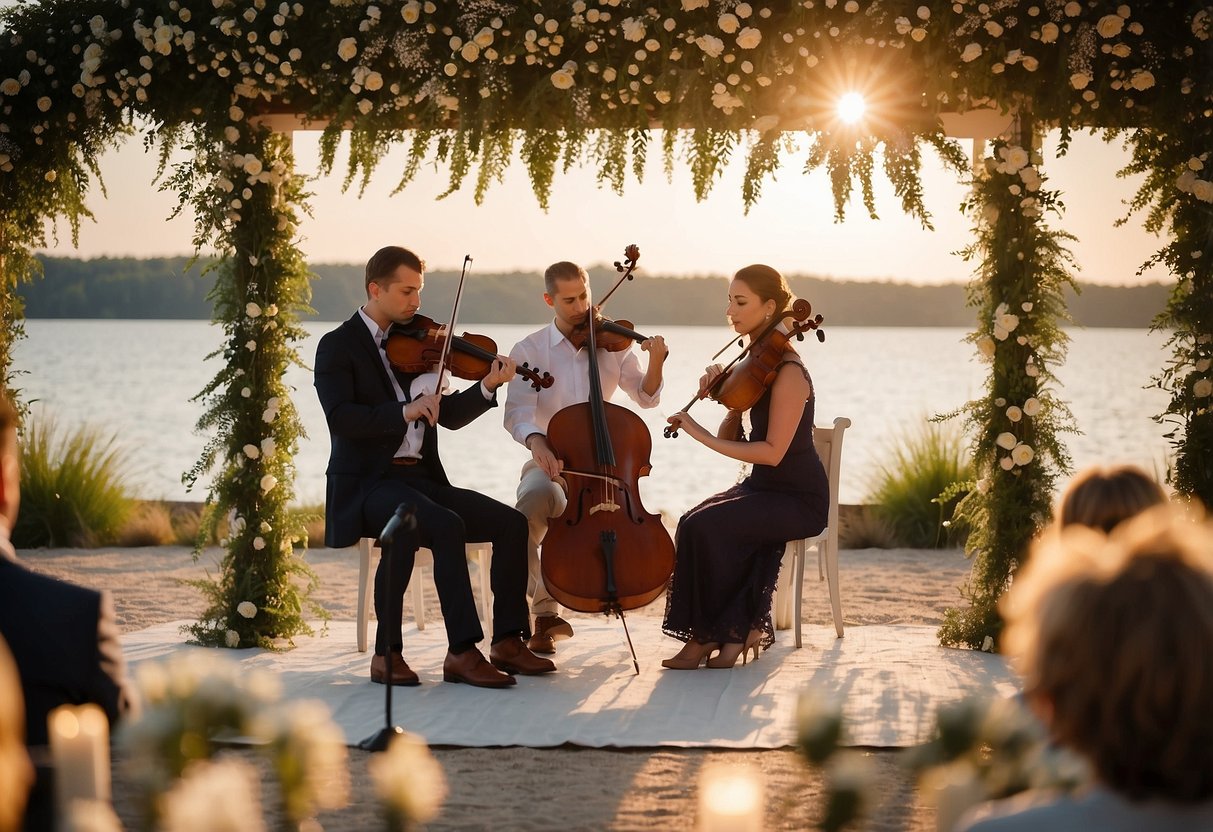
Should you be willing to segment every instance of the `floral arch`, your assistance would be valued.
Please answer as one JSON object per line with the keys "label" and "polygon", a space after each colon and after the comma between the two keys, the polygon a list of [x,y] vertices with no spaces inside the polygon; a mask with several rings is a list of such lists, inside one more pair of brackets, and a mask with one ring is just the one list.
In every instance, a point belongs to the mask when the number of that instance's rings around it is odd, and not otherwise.
{"label": "floral arch", "polygon": [[[85,198],[99,180],[95,159],[142,123],[145,141],[161,150],[163,180],[197,213],[195,243],[220,253],[213,318],[225,331],[224,366],[196,398],[204,410],[198,425],[216,432],[189,478],[212,477],[207,501],[209,522],[233,515],[222,574],[206,588],[213,604],[194,634],[207,643],[249,645],[303,632],[308,570],[294,549],[301,533],[287,517],[300,424],[282,379],[302,335],[298,317],[309,302],[308,271],[293,235],[306,201],[283,124],[324,124],[323,166],[330,171],[343,130],[352,138],[346,182],[368,182],[389,145],[404,142],[411,150],[398,180],[403,189],[423,161],[437,161],[449,169],[451,190],[471,182],[479,198],[519,156],[543,205],[559,172],[588,163],[613,190],[640,176],[650,152],[689,168],[697,199],[707,196],[725,159],[744,152],[747,166],[742,197],[748,207],[798,142],[809,143],[808,167],[828,170],[838,217],[856,188],[873,214],[873,178],[887,176],[906,211],[929,227],[919,175],[923,150],[932,148],[973,186],[963,209],[973,222],[971,303],[978,319],[970,340],[990,365],[986,392],[960,411],[975,429],[973,452],[981,478],[966,502],[975,565],[965,607],[950,611],[940,638],[974,646],[999,633],[996,599],[1012,576],[1024,546],[1048,518],[1055,479],[1069,464],[1058,434],[1069,420],[1051,371],[1065,356],[1063,288],[1072,281],[1056,192],[1049,190],[1035,142],[1045,129],[1097,131],[1132,148],[1128,173],[1145,175],[1132,206],[1166,242],[1151,260],[1169,269],[1176,288],[1155,324],[1171,333],[1172,358],[1152,381],[1172,394],[1164,414],[1176,455],[1170,482],[1183,496],[1213,502],[1213,4],[1192,0],[1111,3],[1097,0],[679,0],[460,0],[42,0],[0,12],[0,271],[4,280],[0,365],[8,382],[22,314],[13,287],[37,273],[33,251],[46,244],[47,221],[66,218],[74,232],[90,216]],[[973,168],[954,136],[965,124],[1003,113],[1011,124]],[[867,117],[853,125],[837,118],[836,99],[850,89],[867,97]],[[169,152],[192,149],[191,163],[167,170]],[[257,607],[251,619],[236,609],[246,599]],[[665,127],[659,147],[651,147],[652,127]]]}

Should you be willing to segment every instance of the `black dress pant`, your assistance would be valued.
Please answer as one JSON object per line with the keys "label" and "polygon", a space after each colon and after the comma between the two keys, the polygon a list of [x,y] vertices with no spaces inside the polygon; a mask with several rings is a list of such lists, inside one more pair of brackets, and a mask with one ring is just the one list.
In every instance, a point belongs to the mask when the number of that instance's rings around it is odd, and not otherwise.
{"label": "black dress pant", "polygon": [[[421,545],[433,550],[434,578],[450,646],[473,644],[484,638],[475,603],[467,565],[465,542],[491,542],[493,547],[490,576],[493,604],[494,640],[514,633],[529,639],[530,631],[527,598],[527,519],[515,509],[472,490],[441,484],[432,478],[424,464],[413,466],[391,466],[365,499],[363,510],[364,527],[377,534],[402,502],[412,507],[417,524],[416,531],[399,530],[381,560],[376,573],[374,599],[377,618],[375,653],[382,655],[402,649],[402,602],[414,565],[416,549]],[[389,557],[391,561],[391,586],[387,579]]]}

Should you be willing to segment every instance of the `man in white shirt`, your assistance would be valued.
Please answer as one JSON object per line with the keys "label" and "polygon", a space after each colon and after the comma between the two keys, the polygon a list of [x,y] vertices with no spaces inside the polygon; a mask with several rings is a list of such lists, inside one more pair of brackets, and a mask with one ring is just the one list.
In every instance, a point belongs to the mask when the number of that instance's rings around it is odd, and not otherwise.
{"label": "man in white shirt", "polygon": [[[516,506],[528,519],[528,593],[536,623],[527,647],[534,653],[555,653],[555,640],[573,636],[573,629],[559,614],[559,605],[543,586],[538,547],[547,531],[549,519],[561,515],[567,503],[566,486],[561,476],[562,462],[556,457],[546,437],[549,419],[564,407],[589,401],[588,351],[574,346],[579,326],[583,329],[592,311],[587,271],[572,262],[560,261],[546,269],[544,301],[555,312],[552,323],[518,342],[509,355],[517,364],[543,368],[556,379],[551,387],[538,390],[522,381],[508,385],[503,424],[517,442],[527,447],[533,457],[522,466]],[[612,352],[599,348],[597,354],[603,399],[608,399],[620,388],[643,409],[658,405],[663,382],[662,371],[668,350],[661,335],[644,340],[639,347],[649,354],[647,369],[643,369],[633,348]]]}

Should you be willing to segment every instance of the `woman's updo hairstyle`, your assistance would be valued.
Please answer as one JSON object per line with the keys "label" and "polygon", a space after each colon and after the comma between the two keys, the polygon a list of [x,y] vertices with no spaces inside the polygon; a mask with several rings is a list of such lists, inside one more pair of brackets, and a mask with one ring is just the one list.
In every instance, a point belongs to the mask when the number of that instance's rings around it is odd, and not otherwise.
{"label": "woman's updo hairstyle", "polygon": [[742,268],[735,273],[734,278],[741,280],[764,301],[773,300],[776,304],[775,314],[780,315],[788,308],[793,296],[783,275],[777,270],[769,266],[761,264],[753,264]]}

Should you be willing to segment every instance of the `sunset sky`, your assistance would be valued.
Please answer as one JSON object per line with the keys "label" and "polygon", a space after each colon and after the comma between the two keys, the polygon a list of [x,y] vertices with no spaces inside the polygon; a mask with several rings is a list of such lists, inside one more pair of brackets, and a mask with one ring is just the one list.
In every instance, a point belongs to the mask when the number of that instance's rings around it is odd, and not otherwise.
{"label": "sunset sky", "polygon": [[[402,194],[390,197],[404,162],[402,152],[385,158],[365,196],[341,192],[342,170],[311,182],[313,217],[302,223],[302,249],[312,262],[362,262],[382,244],[401,244],[417,249],[433,268],[456,268],[469,253],[480,272],[537,271],[556,260],[569,259],[589,265],[617,260],[627,242],[641,245],[641,268],[653,275],[724,274],[753,261],[767,262],[786,272],[854,279],[868,278],[927,283],[967,280],[972,266],[953,253],[968,244],[970,223],[957,211],[965,189],[932,158],[924,177],[927,203],[936,227],[930,232],[903,215],[889,187],[878,180],[878,222],[869,219],[858,201],[851,205],[845,223],[834,223],[829,185],[822,172],[806,176],[795,161],[768,183],[758,204],[746,217],[740,195],[741,159],[729,166],[707,200],[696,203],[686,169],[676,168],[673,183],[667,183],[658,158],[651,158],[644,185],[629,184],[623,197],[596,186],[593,169],[583,168],[557,178],[549,212],[540,210],[521,163],[511,167],[504,184],[491,188],[483,205],[475,206],[470,185],[444,200],[435,200],[446,185],[445,172],[428,168]],[[1068,212],[1058,224],[1080,238],[1073,247],[1084,281],[1112,284],[1140,283],[1135,271],[1161,244],[1143,230],[1140,215],[1123,228],[1114,228],[1137,182],[1114,177],[1128,156],[1120,147],[1086,135],[1076,137],[1067,156],[1056,158],[1056,134],[1045,142],[1047,185],[1061,190]],[[82,229],[78,248],[73,248],[63,226],[53,254],[64,256],[159,256],[191,253],[192,216],[168,221],[176,196],[154,188],[155,157],[134,138],[101,161],[108,199],[96,188],[88,201],[98,220]],[[317,174],[319,132],[295,133],[297,164],[304,173]],[[1163,280],[1166,276],[1156,270],[1144,279]]]}

